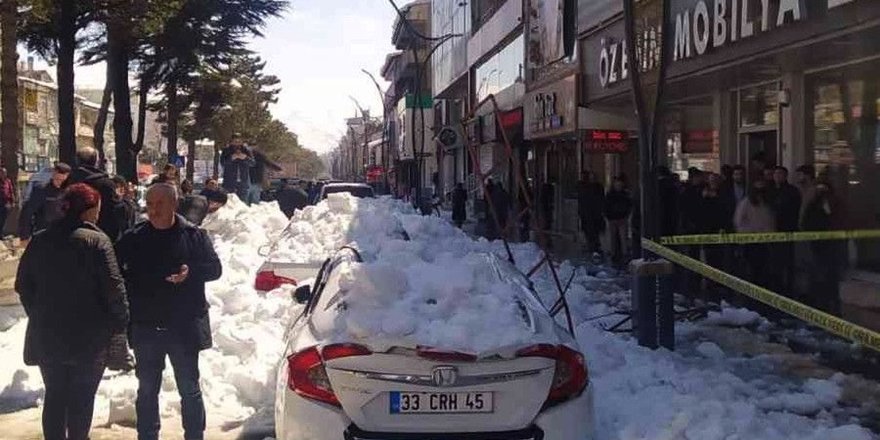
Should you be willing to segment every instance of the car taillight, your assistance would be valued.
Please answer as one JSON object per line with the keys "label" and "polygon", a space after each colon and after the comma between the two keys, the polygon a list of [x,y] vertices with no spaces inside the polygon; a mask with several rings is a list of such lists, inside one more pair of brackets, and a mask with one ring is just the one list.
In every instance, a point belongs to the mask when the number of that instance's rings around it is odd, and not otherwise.
{"label": "car taillight", "polygon": [[439,350],[431,347],[418,347],[416,352],[419,357],[430,360],[441,362],[473,362],[477,360],[477,356],[472,354],[450,351]]}
{"label": "car taillight", "polygon": [[257,273],[254,286],[256,290],[267,292],[274,290],[286,284],[297,285],[297,281],[295,279],[279,276],[272,271],[262,271]]}
{"label": "car taillight", "polygon": [[588,372],[585,360],[582,354],[565,346],[557,346],[546,344],[539,344],[522,349],[517,353],[517,357],[542,357],[556,360],[556,366],[552,385],[544,408],[558,404],[579,396],[588,384]]}
{"label": "car taillight", "polygon": [[289,389],[304,397],[339,407],[340,403],[332,388],[324,365],[325,361],[347,357],[371,355],[371,351],[365,347],[353,344],[335,344],[326,346],[320,351],[315,347],[311,347],[288,357],[288,385]]}

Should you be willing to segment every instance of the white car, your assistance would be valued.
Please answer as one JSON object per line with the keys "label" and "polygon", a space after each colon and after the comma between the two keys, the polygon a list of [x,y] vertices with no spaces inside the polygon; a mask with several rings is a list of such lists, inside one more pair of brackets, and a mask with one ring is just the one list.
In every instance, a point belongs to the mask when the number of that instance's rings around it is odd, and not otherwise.
{"label": "white car", "polygon": [[[531,288],[527,279],[510,264],[492,255],[485,255],[485,263],[491,265],[498,282],[517,292],[514,296],[520,316],[535,342],[493,348],[476,353],[465,353],[438,347],[429,347],[378,338],[354,340],[332,327],[345,318],[338,315],[347,308],[348,295],[357,295],[356,291],[340,290],[340,267],[351,261],[360,261],[360,255],[352,248],[344,248],[321,266],[311,286],[300,284],[293,297],[306,307],[288,328],[285,358],[279,366],[275,410],[276,437],[280,440],[327,439],[364,440],[397,439],[488,439],[588,440],[593,438],[592,395],[585,359],[573,337],[553,319]],[[303,265],[276,264],[263,270],[270,271],[277,286],[296,277],[305,278]]]}
{"label": "white car", "polygon": [[352,196],[360,198],[371,198],[375,196],[373,188],[367,184],[359,183],[328,183],[323,186],[316,202],[326,199],[329,194],[342,193],[350,193]]}

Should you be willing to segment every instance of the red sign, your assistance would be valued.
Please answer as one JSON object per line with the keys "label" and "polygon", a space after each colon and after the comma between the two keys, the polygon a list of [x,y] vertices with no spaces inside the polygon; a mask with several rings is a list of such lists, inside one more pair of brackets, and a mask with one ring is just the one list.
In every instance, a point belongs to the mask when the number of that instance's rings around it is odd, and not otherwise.
{"label": "red sign", "polygon": [[586,151],[594,153],[625,153],[629,151],[629,133],[625,131],[599,130],[588,130],[585,141]]}
{"label": "red sign", "polygon": [[382,180],[382,176],[385,172],[383,167],[379,166],[374,166],[367,170],[367,179],[369,183],[378,182]]}
{"label": "red sign", "polygon": [[691,154],[695,153],[700,154],[711,153],[713,152],[717,134],[717,132],[713,130],[694,130],[686,132],[682,148],[683,153]]}
{"label": "red sign", "polygon": [[521,127],[523,120],[523,112],[522,108],[518,108],[507,112],[500,112],[500,126],[506,129]]}

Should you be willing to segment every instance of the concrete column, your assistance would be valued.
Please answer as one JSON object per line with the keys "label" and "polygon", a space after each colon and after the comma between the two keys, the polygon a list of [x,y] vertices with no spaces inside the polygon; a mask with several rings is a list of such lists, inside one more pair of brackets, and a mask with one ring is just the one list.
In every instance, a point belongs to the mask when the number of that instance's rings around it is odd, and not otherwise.
{"label": "concrete column", "polygon": [[786,72],[782,78],[782,89],[789,92],[790,104],[786,107],[781,107],[781,139],[782,163],[792,171],[798,166],[805,163],[813,163],[811,149],[806,143],[806,92],[803,72]]}
{"label": "concrete column", "polygon": [[729,90],[719,90],[715,95],[715,115],[713,116],[715,127],[719,132],[720,152],[720,158],[722,165],[727,164],[736,165],[742,162],[738,157],[738,153],[739,145],[737,121],[736,120],[737,103]]}

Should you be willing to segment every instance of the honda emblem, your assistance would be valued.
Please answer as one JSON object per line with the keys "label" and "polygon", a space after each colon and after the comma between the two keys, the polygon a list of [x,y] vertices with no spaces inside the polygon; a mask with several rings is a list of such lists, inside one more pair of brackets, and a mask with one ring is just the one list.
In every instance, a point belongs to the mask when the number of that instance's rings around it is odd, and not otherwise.
{"label": "honda emblem", "polygon": [[440,366],[434,368],[432,374],[432,379],[435,386],[440,387],[449,387],[454,386],[457,380],[458,372],[457,368],[452,366]]}

